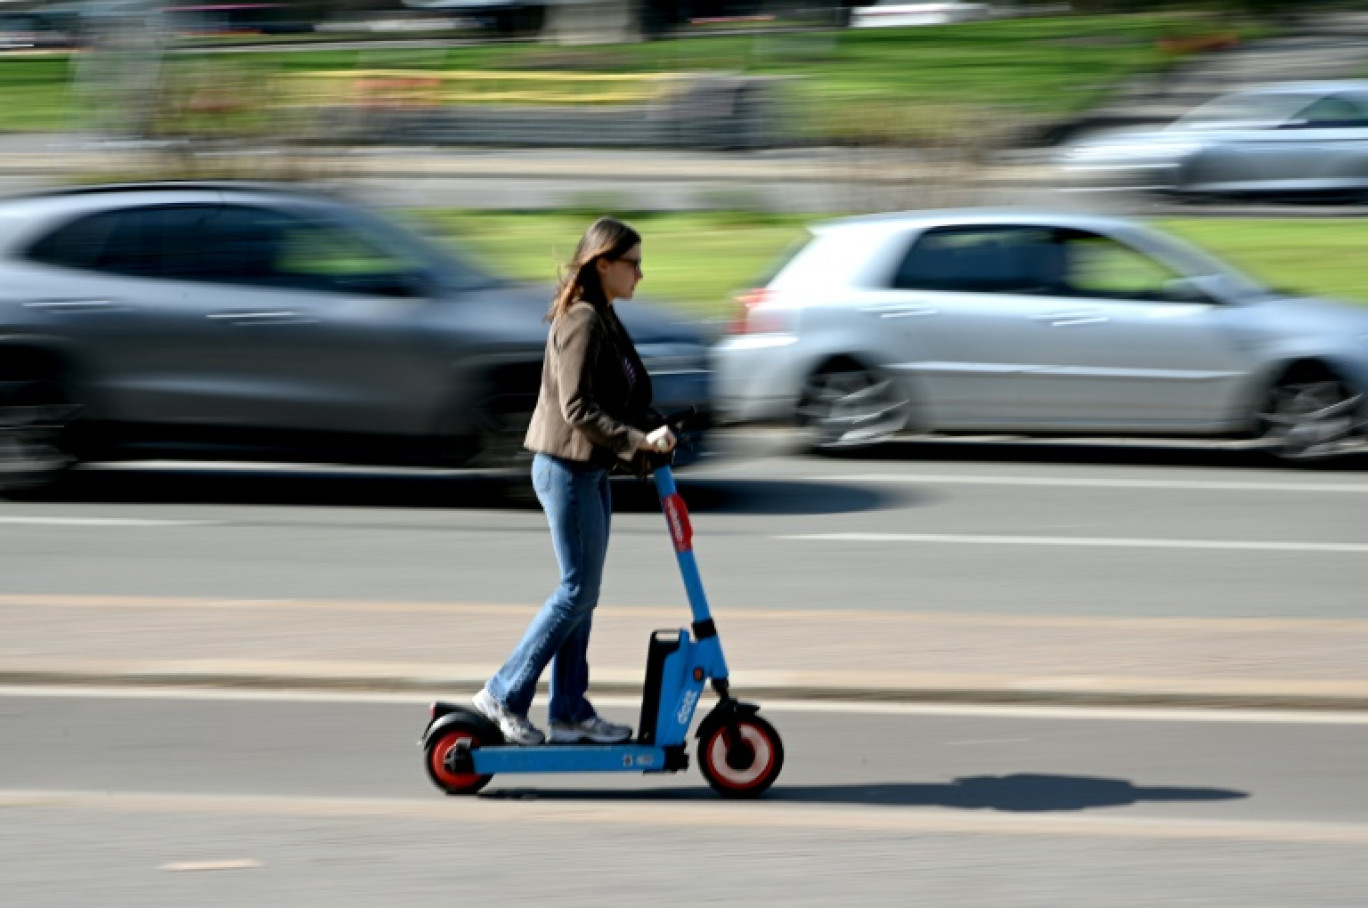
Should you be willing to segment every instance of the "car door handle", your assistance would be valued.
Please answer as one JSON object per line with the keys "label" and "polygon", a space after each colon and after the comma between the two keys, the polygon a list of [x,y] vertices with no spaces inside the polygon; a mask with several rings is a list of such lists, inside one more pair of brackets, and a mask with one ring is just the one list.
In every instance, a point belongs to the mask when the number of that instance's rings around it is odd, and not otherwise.
{"label": "car door handle", "polygon": [[244,327],[271,325],[315,324],[317,319],[289,310],[264,310],[262,311],[239,311],[207,314],[207,318],[216,321]]}
{"label": "car door handle", "polygon": [[1099,312],[1083,310],[1081,311],[1064,311],[1038,314],[1031,317],[1033,321],[1045,323],[1053,327],[1063,327],[1105,323],[1110,320]]}
{"label": "car door handle", "polygon": [[874,307],[868,310],[881,318],[888,319],[920,317],[938,315],[938,311],[935,307],[906,305],[908,306],[886,306]]}
{"label": "car door handle", "polygon": [[27,308],[50,312],[65,314],[76,314],[90,312],[105,312],[120,309],[113,300],[98,298],[81,298],[79,299],[62,299],[34,300],[22,304]]}

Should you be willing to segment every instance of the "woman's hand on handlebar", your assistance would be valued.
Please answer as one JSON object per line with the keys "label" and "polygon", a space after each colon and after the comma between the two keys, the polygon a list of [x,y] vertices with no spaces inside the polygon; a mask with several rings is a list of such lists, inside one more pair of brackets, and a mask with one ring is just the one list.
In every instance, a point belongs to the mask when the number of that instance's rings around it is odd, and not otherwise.
{"label": "woman's hand on handlebar", "polygon": [[643,443],[639,446],[639,450],[657,453],[667,453],[673,450],[677,443],[677,438],[668,426],[662,426],[647,434]]}

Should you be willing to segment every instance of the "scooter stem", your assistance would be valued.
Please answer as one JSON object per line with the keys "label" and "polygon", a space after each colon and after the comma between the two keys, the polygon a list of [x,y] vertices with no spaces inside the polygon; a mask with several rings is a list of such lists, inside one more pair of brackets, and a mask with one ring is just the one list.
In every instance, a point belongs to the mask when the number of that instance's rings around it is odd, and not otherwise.
{"label": "scooter stem", "polygon": [[654,469],[654,477],[666,521],[675,550],[693,618],[693,632],[695,639],[701,640],[716,636],[717,632],[711,614],[692,546],[692,528],[684,501],[678,493],[670,466],[662,464]]}

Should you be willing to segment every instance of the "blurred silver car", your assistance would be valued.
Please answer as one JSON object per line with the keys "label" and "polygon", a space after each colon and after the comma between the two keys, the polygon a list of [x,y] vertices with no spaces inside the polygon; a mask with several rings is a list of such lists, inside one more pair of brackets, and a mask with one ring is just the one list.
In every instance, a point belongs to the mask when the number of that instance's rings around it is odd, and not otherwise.
{"label": "blurred silver car", "polygon": [[[304,191],[238,184],[165,183],[85,188],[0,200],[0,487],[44,483],[74,461],[159,457],[404,465],[503,467],[522,460],[522,435],[538,392],[550,288],[514,284],[454,250],[356,205]],[[695,326],[668,318],[659,307],[624,302],[619,310],[653,379],[657,407],[666,412],[692,406],[702,414],[685,458],[697,454],[711,399],[707,337]]]}
{"label": "blurred silver car", "polygon": [[727,422],[795,422],[809,428],[818,447],[868,444],[906,431],[1085,435],[1234,436],[1260,438],[1285,459],[1310,459],[1340,453],[1361,444],[1363,388],[1368,387],[1368,308],[1281,295],[1184,242],[1131,221],[1079,215],[968,210],[917,212],[850,218],[819,224],[764,285],[742,296],[743,309],[729,334],[713,349],[718,411]]}
{"label": "blurred silver car", "polygon": [[990,17],[993,11],[988,4],[961,0],[948,0],[944,2],[906,2],[902,0],[877,0],[871,4],[854,7],[851,11],[850,27],[900,27],[951,24],[973,21]]}
{"label": "blurred silver car", "polygon": [[1160,130],[1121,130],[1089,136],[1064,148],[1058,160],[1070,185],[1160,190],[1184,194],[1285,196],[1289,197],[1336,196],[1354,200],[1368,194],[1368,80],[1276,84],[1230,93],[1204,103]]}

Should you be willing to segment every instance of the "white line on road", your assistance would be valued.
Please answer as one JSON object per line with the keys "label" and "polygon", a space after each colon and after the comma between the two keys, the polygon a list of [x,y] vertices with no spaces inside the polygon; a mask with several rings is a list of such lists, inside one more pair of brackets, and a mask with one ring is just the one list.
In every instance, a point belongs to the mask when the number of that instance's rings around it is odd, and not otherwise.
{"label": "white line on road", "polygon": [[1206,540],[1150,538],[1034,536],[954,534],[913,534],[848,532],[838,533],[781,535],[774,538],[783,540],[810,541],[896,543],[913,543],[967,545],[1093,547],[1300,552],[1368,554],[1368,543],[1334,543],[1278,541]]}
{"label": "white line on road", "polygon": [[939,485],[943,484],[1134,489],[1160,489],[1190,491],[1251,491],[1368,494],[1368,483],[1338,483],[1131,479],[1115,479],[1063,477],[997,476],[929,474],[869,474],[815,475],[807,477],[808,482],[867,482]]}
{"label": "white line on road", "polygon": [[227,860],[205,861],[192,861],[172,862],[161,865],[158,869],[165,871],[174,872],[217,871],[224,870],[253,869],[264,866],[261,861],[253,859],[229,859]]}
{"label": "white line on road", "polygon": [[[1113,707],[907,703],[857,701],[784,699],[763,703],[764,712],[960,717],[1053,720],[1063,719],[1084,720],[1267,724],[1316,725],[1368,725],[1368,711],[1249,709],[1245,708]],[[436,698],[430,694],[351,691],[266,690],[219,688],[29,685],[0,685],[0,698],[52,698],[73,699],[219,701],[409,705],[422,708]],[[615,710],[638,707],[640,699],[621,696],[595,697],[594,704]],[[445,698],[459,703],[461,698],[452,696]]]}
{"label": "white line on road", "polygon": [[136,518],[72,517],[15,516],[0,516],[0,524],[111,527],[179,527],[216,525],[217,521]]}

